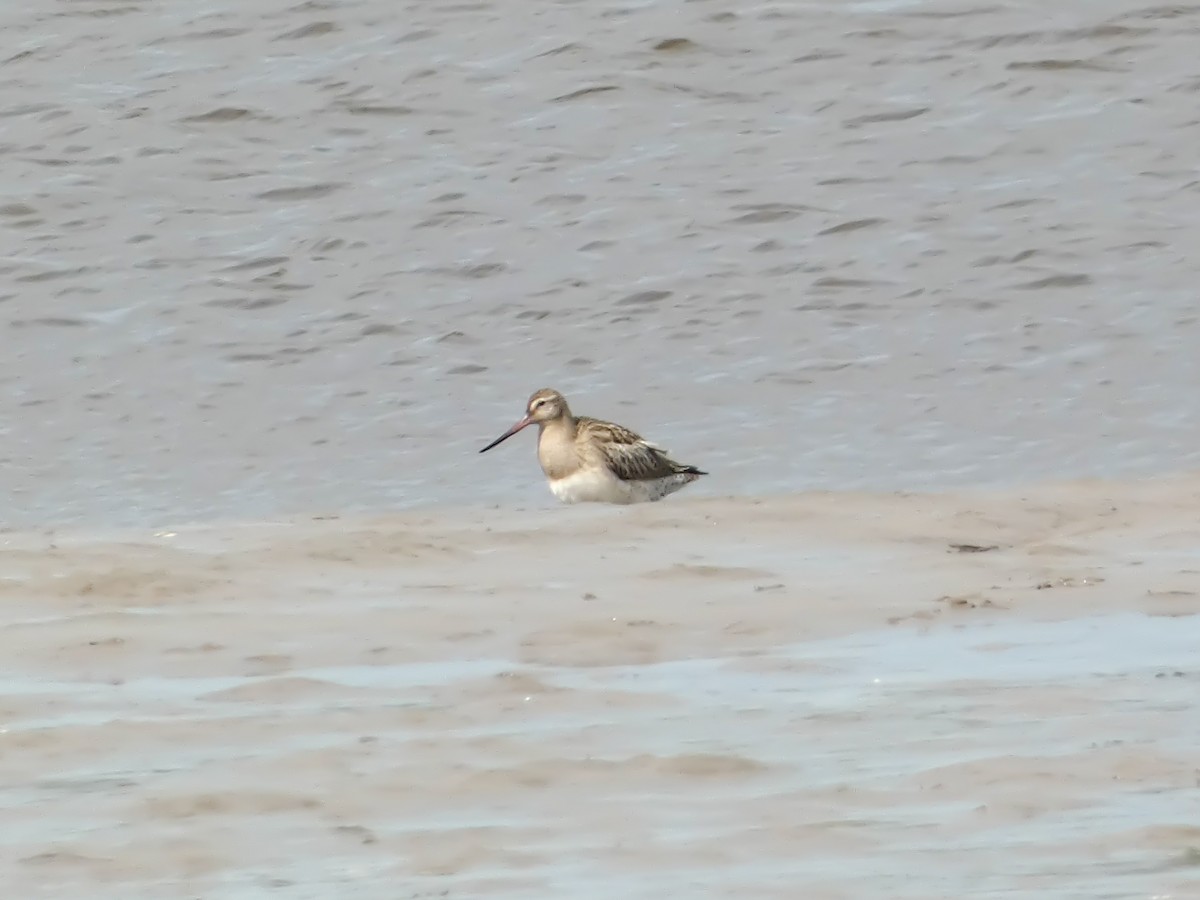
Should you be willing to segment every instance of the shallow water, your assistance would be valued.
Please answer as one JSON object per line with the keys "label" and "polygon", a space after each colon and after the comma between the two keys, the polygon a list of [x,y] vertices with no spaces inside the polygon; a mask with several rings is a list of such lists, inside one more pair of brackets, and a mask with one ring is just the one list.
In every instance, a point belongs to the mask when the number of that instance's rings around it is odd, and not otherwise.
{"label": "shallow water", "polygon": [[[1195,734],[1200,734],[1195,657],[1200,619],[1118,614],[1047,623],[996,620],[920,631],[887,629],[738,656],[595,668],[491,660],[317,668],[289,672],[290,689],[273,696],[278,677],[137,678],[109,687],[86,682],[3,685],[0,693],[32,692],[71,697],[72,712],[7,720],[5,732],[50,735],[100,727],[146,728],[147,738],[89,765],[3,791],[0,806],[57,811],[22,835],[15,848],[41,840],[118,851],[122,843],[87,814],[100,794],[145,798],[129,806],[209,828],[237,810],[237,797],[212,784],[192,793],[221,766],[274,843],[274,863],[223,868],[204,896],[322,897],[481,896],[661,897],[664,890],[707,896],[929,897],[1034,895],[1047,898],[1186,897],[1197,882],[1186,841],[1200,845],[1196,827]],[[149,897],[175,883],[134,871],[117,885],[92,887],[88,897]],[[271,723],[251,744],[222,737],[222,727],[257,721]],[[171,723],[188,723],[189,740],[165,746],[155,735]],[[358,798],[361,777],[392,799],[382,807]],[[308,759],[327,769],[307,790],[295,779]],[[52,853],[59,891],[83,886],[63,876],[71,861]],[[500,707],[485,715],[471,698],[488,685]],[[401,868],[378,851],[391,840],[408,856]],[[326,835],[331,831],[353,837],[340,852]],[[322,800],[308,812],[296,792]],[[103,857],[84,851],[77,868]]]}
{"label": "shallow water", "polygon": [[8,524],[122,524],[471,502],[549,504],[526,436],[480,459],[473,452],[516,418],[527,394],[546,383],[567,391],[581,412],[622,420],[715,474],[691,492],[735,495],[816,488],[917,488],[1167,471],[1200,465],[1198,270],[1196,7],[1103,0],[1053,9],[1026,0],[987,4],[814,2],[798,5],[551,3],[519,16],[504,4],[260,1],[180,6],[56,1],[0,11],[13,52],[0,68],[0,157],[6,176],[0,319],[13,340],[0,362],[1,489],[9,493]]}

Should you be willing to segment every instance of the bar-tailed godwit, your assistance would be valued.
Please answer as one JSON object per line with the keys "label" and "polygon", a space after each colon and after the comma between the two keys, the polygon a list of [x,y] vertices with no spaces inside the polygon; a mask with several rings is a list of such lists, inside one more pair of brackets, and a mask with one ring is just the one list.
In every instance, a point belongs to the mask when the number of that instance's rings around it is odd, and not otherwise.
{"label": "bar-tailed godwit", "polygon": [[486,452],[531,424],[539,425],[538,458],[553,494],[563,503],[600,502],[623,504],[657,501],[707,474],[696,467],[675,462],[663,450],[622,426],[572,413],[564,396],[553,389],[541,389],[529,397],[525,416],[479,452]]}

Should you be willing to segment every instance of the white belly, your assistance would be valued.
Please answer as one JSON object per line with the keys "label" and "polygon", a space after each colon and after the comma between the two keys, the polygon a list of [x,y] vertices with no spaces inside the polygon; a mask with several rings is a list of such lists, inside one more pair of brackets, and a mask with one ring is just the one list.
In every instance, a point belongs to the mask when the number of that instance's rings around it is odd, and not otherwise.
{"label": "white belly", "polygon": [[622,481],[606,469],[584,469],[565,477],[549,481],[550,489],[557,499],[564,503],[599,502],[619,504],[626,504],[657,501],[681,488],[695,479],[694,475],[673,475],[661,479],[637,481]]}

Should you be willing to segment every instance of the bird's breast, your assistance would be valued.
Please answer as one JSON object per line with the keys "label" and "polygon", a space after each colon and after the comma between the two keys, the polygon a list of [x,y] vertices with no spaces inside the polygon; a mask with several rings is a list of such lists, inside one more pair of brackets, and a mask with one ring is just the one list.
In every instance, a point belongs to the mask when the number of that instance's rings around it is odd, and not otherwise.
{"label": "bird's breast", "polygon": [[578,471],[581,461],[575,442],[562,433],[544,429],[539,436],[538,445],[538,459],[544,473],[551,481],[568,477]]}

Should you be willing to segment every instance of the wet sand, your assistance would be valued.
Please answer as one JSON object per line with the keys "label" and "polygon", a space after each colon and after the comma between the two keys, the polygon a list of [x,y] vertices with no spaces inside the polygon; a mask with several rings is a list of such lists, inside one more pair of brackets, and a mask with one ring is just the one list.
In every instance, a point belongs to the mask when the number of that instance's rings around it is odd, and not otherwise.
{"label": "wet sand", "polygon": [[5,838],[6,897],[380,898],[943,897],[1194,897],[1200,888],[1198,598],[1200,477],[1133,483],[1078,482],[1014,492],[925,494],[816,493],[762,500],[677,497],[656,506],[515,511],[494,509],[180,527],[164,533],[23,532],[5,536],[0,820]]}

